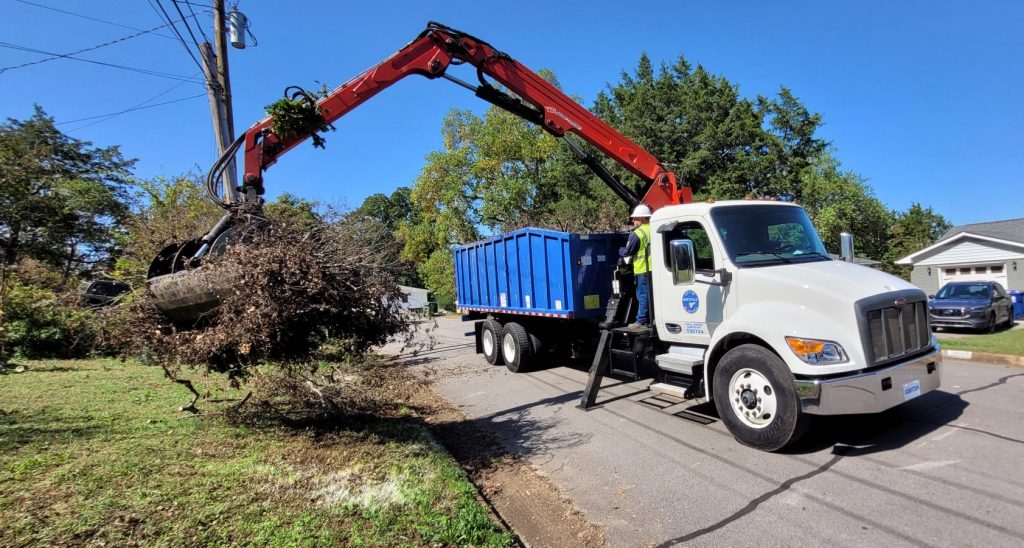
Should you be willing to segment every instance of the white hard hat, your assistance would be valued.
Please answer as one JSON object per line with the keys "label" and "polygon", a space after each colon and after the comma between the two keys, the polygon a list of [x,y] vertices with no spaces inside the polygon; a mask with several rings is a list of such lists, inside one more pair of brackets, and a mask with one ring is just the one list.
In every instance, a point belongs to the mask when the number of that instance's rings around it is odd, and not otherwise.
{"label": "white hard hat", "polygon": [[631,218],[649,218],[652,214],[650,208],[646,205],[641,204],[636,207],[631,214]]}

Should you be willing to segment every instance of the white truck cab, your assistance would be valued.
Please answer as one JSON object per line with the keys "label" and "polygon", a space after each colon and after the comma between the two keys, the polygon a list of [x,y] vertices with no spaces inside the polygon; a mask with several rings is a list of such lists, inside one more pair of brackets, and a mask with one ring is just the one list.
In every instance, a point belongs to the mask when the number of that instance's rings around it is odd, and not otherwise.
{"label": "white truck cab", "polygon": [[[882,411],[933,390],[940,385],[941,359],[937,344],[928,327],[926,293],[902,279],[871,268],[833,259],[826,251],[803,208],[787,202],[743,200],[675,205],[656,210],[651,219],[652,306],[657,338],[667,345],[667,352],[656,357],[659,368],[704,379],[706,397],[714,401],[722,420],[740,442],[763,449],[776,450],[801,435],[808,415],[871,413]],[[651,388],[673,391],[664,383]]]}

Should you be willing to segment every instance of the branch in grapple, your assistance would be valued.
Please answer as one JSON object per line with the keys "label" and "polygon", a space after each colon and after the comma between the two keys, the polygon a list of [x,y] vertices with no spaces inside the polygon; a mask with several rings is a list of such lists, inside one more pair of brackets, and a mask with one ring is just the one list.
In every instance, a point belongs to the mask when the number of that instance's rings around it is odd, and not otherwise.
{"label": "branch in grapple", "polygon": [[[318,134],[329,130],[334,131],[334,126],[325,122],[319,106],[315,101],[327,95],[326,87],[318,92],[309,92],[295,86],[285,89],[285,97],[267,106],[265,110],[271,118],[271,130],[282,139],[289,139],[310,136],[314,147],[319,148],[324,148],[326,140]],[[289,90],[296,90],[288,97]]]}

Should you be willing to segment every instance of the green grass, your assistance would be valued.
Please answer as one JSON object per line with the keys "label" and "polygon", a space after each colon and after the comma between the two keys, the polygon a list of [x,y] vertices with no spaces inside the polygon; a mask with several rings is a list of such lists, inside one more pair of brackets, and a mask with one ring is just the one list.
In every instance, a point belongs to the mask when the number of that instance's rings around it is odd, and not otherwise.
{"label": "green grass", "polygon": [[958,338],[938,338],[942,348],[947,349],[965,350],[1015,355],[1024,355],[1024,330],[1014,329],[998,333]]}
{"label": "green grass", "polygon": [[[188,398],[186,390],[163,379],[160,369],[110,360],[28,362],[25,373],[0,375],[0,538],[0,545],[101,543],[161,545],[230,544],[271,545],[507,545],[512,541],[496,528],[476,499],[474,485],[420,424],[407,419],[363,419],[331,428],[303,431],[235,426],[214,416],[198,417],[176,411]],[[241,394],[219,389],[212,397],[223,401],[205,406],[227,405]]]}

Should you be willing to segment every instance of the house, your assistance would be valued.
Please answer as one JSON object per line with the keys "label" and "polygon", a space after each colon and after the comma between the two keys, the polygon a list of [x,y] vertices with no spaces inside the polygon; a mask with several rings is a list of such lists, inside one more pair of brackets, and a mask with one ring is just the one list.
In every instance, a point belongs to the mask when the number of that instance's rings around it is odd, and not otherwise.
{"label": "house", "polygon": [[425,312],[429,310],[429,291],[426,289],[399,285],[399,287],[403,294],[403,301],[398,305],[404,310],[408,310],[420,312]]}
{"label": "house", "polygon": [[912,265],[911,282],[932,294],[945,284],[954,281],[973,281],[988,280],[997,282],[1007,289],[1024,290],[1024,218],[965,225],[949,229],[932,245],[896,261],[899,265]]}

